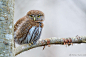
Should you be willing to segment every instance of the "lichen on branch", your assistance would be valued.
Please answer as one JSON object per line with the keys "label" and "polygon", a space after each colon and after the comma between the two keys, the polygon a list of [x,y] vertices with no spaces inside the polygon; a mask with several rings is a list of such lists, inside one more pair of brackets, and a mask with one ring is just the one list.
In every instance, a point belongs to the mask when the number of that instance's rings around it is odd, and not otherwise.
{"label": "lichen on branch", "polygon": [[47,45],[55,44],[59,44],[63,45],[65,42],[65,44],[74,43],[78,43],[76,44],[81,43],[86,43],[86,36],[78,36],[74,37],[64,38],[59,38],[55,37],[43,39],[39,39],[39,41],[34,45],[25,44],[15,48],[15,55],[21,54],[20,53],[31,49],[34,48]]}

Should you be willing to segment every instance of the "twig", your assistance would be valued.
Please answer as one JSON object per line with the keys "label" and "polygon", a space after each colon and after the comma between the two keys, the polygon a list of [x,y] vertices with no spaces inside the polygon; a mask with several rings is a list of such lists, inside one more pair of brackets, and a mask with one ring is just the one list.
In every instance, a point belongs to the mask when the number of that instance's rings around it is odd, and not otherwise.
{"label": "twig", "polygon": [[[75,37],[73,37],[69,38],[71,37],[67,38],[59,38],[53,37],[51,38],[41,39],[35,44],[37,45],[33,45],[29,46],[29,44],[25,44],[15,48],[14,51],[15,49],[15,55],[21,54],[20,53],[31,49],[34,48],[42,46],[48,45],[47,42],[49,42],[49,44],[59,44],[63,45],[65,43],[86,43],[86,36],[79,36],[81,37],[77,36]],[[64,41],[64,39],[65,39],[65,40]],[[68,40],[68,41],[67,42],[67,40]]]}

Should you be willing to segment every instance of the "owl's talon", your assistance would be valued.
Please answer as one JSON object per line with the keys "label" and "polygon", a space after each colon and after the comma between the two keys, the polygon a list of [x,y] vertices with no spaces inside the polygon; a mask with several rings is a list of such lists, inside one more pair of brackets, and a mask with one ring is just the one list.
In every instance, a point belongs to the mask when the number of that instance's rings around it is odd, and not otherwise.
{"label": "owl's talon", "polygon": [[31,46],[31,43],[29,43],[29,46]]}
{"label": "owl's talon", "polygon": [[33,42],[30,43],[33,44]]}

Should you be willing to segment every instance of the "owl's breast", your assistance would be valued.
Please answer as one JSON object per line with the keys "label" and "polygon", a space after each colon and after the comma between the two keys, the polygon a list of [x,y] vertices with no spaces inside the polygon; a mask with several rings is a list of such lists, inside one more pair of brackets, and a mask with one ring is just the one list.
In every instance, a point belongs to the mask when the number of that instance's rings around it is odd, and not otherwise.
{"label": "owl's breast", "polygon": [[25,27],[20,29],[16,30],[20,32],[17,33],[14,33],[14,38],[15,42],[17,42],[19,44],[25,44],[32,43],[32,41],[34,45],[40,37],[42,30],[41,24],[39,22],[39,26],[35,26],[37,25],[33,26],[32,25],[30,26],[23,26]]}
{"label": "owl's breast", "polygon": [[35,45],[36,42],[40,37],[42,30],[41,26],[39,24],[39,28],[38,26],[34,26],[30,29],[28,34],[27,35],[27,39],[28,41],[26,42],[31,43],[32,41]]}

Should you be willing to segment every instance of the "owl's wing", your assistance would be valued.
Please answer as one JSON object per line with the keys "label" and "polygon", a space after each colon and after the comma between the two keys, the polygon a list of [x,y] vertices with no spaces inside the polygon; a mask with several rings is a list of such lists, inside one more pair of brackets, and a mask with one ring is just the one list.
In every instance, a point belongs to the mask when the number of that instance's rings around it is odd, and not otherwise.
{"label": "owl's wing", "polygon": [[32,41],[34,45],[40,37],[42,29],[41,27],[34,26],[30,29],[29,33],[31,33],[27,35],[28,43],[32,43]]}
{"label": "owl's wing", "polygon": [[16,31],[19,25],[25,20],[25,16],[21,18],[15,23],[14,27],[14,31]]}
{"label": "owl's wing", "polygon": [[30,21],[26,21],[22,23],[18,26],[18,29],[17,27],[15,32],[14,30],[14,41],[19,44],[23,44],[27,43],[27,38],[26,38],[29,32],[29,31],[32,27],[30,23],[28,22]]}

